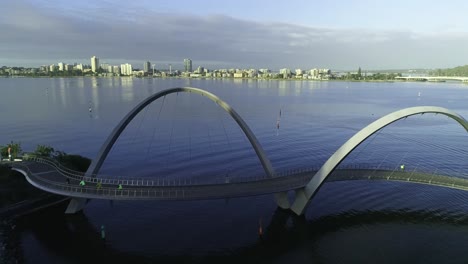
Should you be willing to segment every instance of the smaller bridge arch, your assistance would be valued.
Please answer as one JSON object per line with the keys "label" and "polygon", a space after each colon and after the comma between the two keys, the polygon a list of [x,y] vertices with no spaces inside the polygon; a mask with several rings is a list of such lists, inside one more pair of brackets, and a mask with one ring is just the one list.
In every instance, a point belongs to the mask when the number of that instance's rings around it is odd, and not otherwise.
{"label": "smaller bridge arch", "polygon": [[305,187],[296,190],[296,197],[294,202],[291,207],[292,211],[299,215],[303,214],[311,200],[316,194],[327,178],[342,161],[358,146],[369,137],[381,129],[401,119],[414,115],[428,113],[442,114],[456,121],[468,131],[468,122],[460,115],[445,108],[432,106],[420,106],[418,107],[414,107],[402,109],[389,114],[373,122],[358,132],[339,148],[324,164]]}

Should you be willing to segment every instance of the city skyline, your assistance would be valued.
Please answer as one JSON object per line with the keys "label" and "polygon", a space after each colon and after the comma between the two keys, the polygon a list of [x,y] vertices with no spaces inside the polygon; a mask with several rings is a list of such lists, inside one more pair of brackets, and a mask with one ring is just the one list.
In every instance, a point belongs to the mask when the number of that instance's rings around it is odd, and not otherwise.
{"label": "city skyline", "polygon": [[195,62],[193,67],[224,68],[236,67],[245,68],[308,68],[321,67],[339,70],[351,70],[360,67],[368,69],[448,68],[468,63],[468,51],[464,48],[468,42],[468,20],[463,13],[468,4],[462,1],[453,1],[441,3],[428,3],[421,1],[375,1],[371,4],[364,1],[341,2],[337,0],[330,2],[291,1],[285,6],[264,1],[227,3],[221,6],[207,0],[182,4],[157,1],[140,1],[136,3],[121,1],[90,1],[72,2],[18,0],[2,4],[2,15],[0,19],[0,34],[3,38],[0,44],[0,65],[35,67],[65,61],[89,64],[89,54],[96,54],[110,64],[118,65],[123,62],[138,65],[145,61],[168,67],[183,68],[183,58],[190,58]]}

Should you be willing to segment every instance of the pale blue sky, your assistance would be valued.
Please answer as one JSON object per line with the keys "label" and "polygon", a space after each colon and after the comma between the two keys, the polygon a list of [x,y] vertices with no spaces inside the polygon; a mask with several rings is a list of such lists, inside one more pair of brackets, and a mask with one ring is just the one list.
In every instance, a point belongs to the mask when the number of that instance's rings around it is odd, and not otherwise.
{"label": "pale blue sky", "polygon": [[404,1],[400,0],[348,1],[331,0],[327,1],[303,0],[275,1],[258,0],[216,1],[212,0],[182,1],[157,1],[151,0],[129,1],[88,1],[4,0],[0,13],[0,64],[42,65],[62,61],[69,63],[76,61],[88,63],[89,57],[95,55],[111,63],[130,62],[139,66],[146,59],[161,65],[169,63],[180,64],[183,58],[191,57],[195,64],[210,67],[268,67],[274,69],[285,67],[300,68],[325,67],[335,69],[353,69],[359,67],[377,69],[400,68],[426,68],[449,67],[468,64],[468,16],[464,14],[468,7],[468,1]]}
{"label": "pale blue sky", "polygon": [[247,0],[225,1],[214,0],[180,1],[156,1],[150,0],[126,1],[92,1],[88,0],[80,1],[50,1],[40,0],[35,2],[39,6],[51,5],[72,13],[77,10],[91,10],[97,8],[110,8],[111,12],[123,13],[131,11],[137,12],[140,8],[157,12],[197,15],[201,16],[212,15],[225,15],[237,18],[265,22],[282,22],[315,27],[387,29],[402,29],[428,32],[444,30],[463,30],[467,31],[468,21],[466,14],[468,7],[468,2],[460,0],[439,1],[407,0],[361,0],[357,1],[333,0],[322,1],[306,0],[272,1],[262,0]]}

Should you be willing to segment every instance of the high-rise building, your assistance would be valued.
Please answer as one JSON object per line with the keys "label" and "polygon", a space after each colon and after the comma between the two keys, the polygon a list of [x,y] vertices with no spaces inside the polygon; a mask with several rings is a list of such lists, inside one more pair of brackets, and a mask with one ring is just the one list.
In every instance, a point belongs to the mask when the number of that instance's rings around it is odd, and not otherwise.
{"label": "high-rise building", "polygon": [[55,65],[53,64],[49,66],[49,68],[50,72],[54,72],[55,70]]}
{"label": "high-rise building", "polygon": [[184,59],[184,66],[185,72],[192,72],[192,60],[188,59]]}
{"label": "high-rise building", "polygon": [[319,74],[319,70],[316,68],[310,70],[310,75],[314,77],[317,77]]}
{"label": "high-rise building", "polygon": [[291,70],[288,68],[282,68],[284,69],[280,69],[279,73],[283,75],[283,78],[289,78],[291,75]]}
{"label": "high-rise building", "polygon": [[151,63],[149,61],[145,61],[143,66],[144,70],[145,73],[149,73],[151,68]]}
{"label": "high-rise building", "polygon": [[127,63],[125,64],[121,64],[120,71],[121,69],[121,74],[124,75],[132,75],[132,65]]}
{"label": "high-rise building", "polygon": [[95,57],[97,56],[92,56],[94,57],[91,57],[91,66],[92,72],[97,72],[99,65],[99,58]]}
{"label": "high-rise building", "polygon": [[64,63],[63,62],[59,62],[58,65],[59,71],[64,71]]}

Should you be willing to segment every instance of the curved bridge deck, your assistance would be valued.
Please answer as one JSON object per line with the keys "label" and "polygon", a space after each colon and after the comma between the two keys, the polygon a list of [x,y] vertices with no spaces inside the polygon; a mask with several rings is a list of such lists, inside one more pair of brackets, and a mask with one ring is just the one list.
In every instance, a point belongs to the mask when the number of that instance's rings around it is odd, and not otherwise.
{"label": "curved bridge deck", "polygon": [[[211,184],[198,184],[180,180],[169,181],[145,179],[119,179],[86,177],[82,174],[67,169],[52,161],[44,159],[35,159],[27,161],[11,163],[12,168],[23,172],[31,184],[45,191],[65,196],[81,198],[119,200],[193,200],[216,199],[251,196],[283,192],[305,187],[318,170],[303,171],[252,181],[215,183]],[[453,188],[464,190],[468,190],[468,179],[417,172],[380,169],[367,169],[355,167],[351,168],[337,169],[326,181],[367,180],[384,180],[416,183]],[[86,182],[85,186],[78,185],[81,180]],[[97,182],[101,182],[102,186],[98,189]],[[119,183],[123,188],[118,190]]]}

